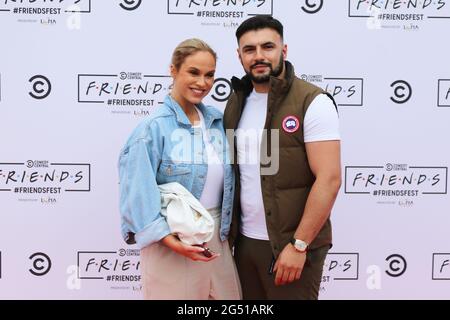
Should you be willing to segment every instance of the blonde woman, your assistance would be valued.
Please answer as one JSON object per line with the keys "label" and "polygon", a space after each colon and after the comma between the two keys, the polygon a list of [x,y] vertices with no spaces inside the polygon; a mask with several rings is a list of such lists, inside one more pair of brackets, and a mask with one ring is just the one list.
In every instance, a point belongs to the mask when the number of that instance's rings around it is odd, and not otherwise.
{"label": "blonde woman", "polygon": [[[234,177],[229,158],[227,141],[224,132],[221,112],[214,108],[203,104],[202,100],[209,92],[213,85],[216,66],[216,54],[204,41],[197,39],[189,39],[180,43],[174,50],[170,70],[173,81],[173,87],[170,94],[158,108],[134,130],[120,154],[119,164],[120,186],[120,206],[123,237],[128,244],[136,243],[141,249],[141,268],[144,298],[149,299],[241,299],[239,280],[227,241],[231,220],[234,186]],[[161,196],[158,186],[170,182],[177,182],[187,189],[208,211],[215,220],[214,237],[204,246],[189,245],[183,242],[170,231],[167,221],[161,214]],[[206,248],[212,249],[212,255]]]}

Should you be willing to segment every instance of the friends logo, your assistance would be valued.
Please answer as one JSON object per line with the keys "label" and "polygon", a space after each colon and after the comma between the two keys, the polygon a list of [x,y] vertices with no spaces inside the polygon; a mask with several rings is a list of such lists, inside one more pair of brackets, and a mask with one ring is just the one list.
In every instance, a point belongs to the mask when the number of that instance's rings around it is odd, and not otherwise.
{"label": "friends logo", "polygon": [[[421,195],[440,195],[447,194],[448,167],[434,166],[411,166],[407,164],[397,164],[389,163],[384,166],[345,166],[345,183],[344,194],[350,194],[371,195],[379,199],[397,199],[400,206],[412,206],[413,200],[398,200],[402,197],[418,197]],[[391,200],[391,204],[396,203]]]}
{"label": "friends logo", "polygon": [[[39,0],[4,0],[0,5],[0,14],[10,14],[15,17],[19,17],[18,22],[31,22],[38,23],[42,25],[54,25],[58,23],[58,18],[64,15],[70,14],[66,22],[69,28],[79,28],[78,23],[79,18],[78,15],[82,13],[91,13],[91,0],[61,0],[57,1]],[[45,16],[47,18],[41,18]]]}
{"label": "friends logo", "polygon": [[433,253],[432,256],[432,280],[450,280],[450,253]]}
{"label": "friends logo", "polygon": [[438,79],[438,94],[437,103],[438,107],[450,107],[450,79]]}
{"label": "friends logo", "polygon": [[[57,199],[51,198],[66,192],[90,192],[90,164],[84,163],[52,163],[47,160],[28,160],[26,163],[20,162],[15,163],[7,162],[0,163],[0,193],[11,193],[16,194],[22,197],[27,196],[27,201],[38,201],[37,195],[41,196],[41,203],[54,203]],[[42,198],[42,196],[48,197],[50,198]],[[23,201],[25,199],[18,199]]]}
{"label": "friends logo", "polygon": [[331,77],[325,77],[321,75],[312,75],[302,74],[301,79],[309,82],[314,83],[331,94],[335,100],[338,106],[363,106],[364,94],[363,87],[364,89],[364,78]]}
{"label": "friends logo", "polygon": [[415,31],[420,29],[420,24],[426,20],[439,19],[450,19],[450,7],[447,0],[348,0],[348,17],[353,18],[367,18],[367,27],[370,29],[378,29],[383,28],[400,29],[410,31]]}
{"label": "friends logo", "polygon": [[[237,27],[241,21],[249,16],[260,15],[273,15],[273,0],[167,0],[167,15],[192,15],[202,19],[201,25],[209,26]],[[239,19],[238,21],[232,19]]]}
{"label": "friends logo", "polygon": [[324,265],[323,270],[324,276],[328,276],[327,280],[358,280],[359,276],[359,253],[328,253]]}
{"label": "friends logo", "polygon": [[168,94],[172,84],[172,78],[167,75],[146,75],[140,72],[122,72],[119,74],[78,74],[78,103],[105,104],[111,113],[120,114],[131,114],[137,116],[145,116],[151,113],[151,108],[163,103],[164,97]]}
{"label": "friends logo", "polygon": [[[129,250],[121,249],[117,251],[81,251],[77,252],[78,279],[97,280],[104,280],[104,281],[115,285],[119,283],[135,284],[139,284],[141,279],[140,272],[139,250]],[[140,286],[132,285],[133,291]]]}

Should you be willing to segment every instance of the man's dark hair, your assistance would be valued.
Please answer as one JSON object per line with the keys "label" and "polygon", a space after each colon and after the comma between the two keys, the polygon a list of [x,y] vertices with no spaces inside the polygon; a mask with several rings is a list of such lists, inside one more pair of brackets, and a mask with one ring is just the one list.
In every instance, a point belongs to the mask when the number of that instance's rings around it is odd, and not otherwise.
{"label": "man's dark hair", "polygon": [[269,28],[275,30],[281,37],[283,40],[283,25],[276,19],[271,16],[267,15],[256,15],[242,22],[236,31],[236,37],[238,42],[243,34],[249,31],[254,31],[265,28]]}

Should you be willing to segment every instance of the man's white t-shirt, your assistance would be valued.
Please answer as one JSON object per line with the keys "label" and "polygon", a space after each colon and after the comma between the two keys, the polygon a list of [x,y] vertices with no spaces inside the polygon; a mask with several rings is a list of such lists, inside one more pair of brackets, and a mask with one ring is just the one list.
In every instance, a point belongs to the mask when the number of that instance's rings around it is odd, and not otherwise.
{"label": "man's white t-shirt", "polygon": [[[241,228],[240,232],[245,236],[250,238],[262,240],[269,240],[265,218],[265,213],[262,195],[260,176],[260,148],[267,111],[267,93],[257,93],[254,89],[247,99],[245,107],[243,110],[236,134],[237,156],[240,172],[240,182],[241,186],[240,195],[240,200],[242,213],[241,218]],[[336,140],[340,140],[338,115],[334,105],[330,98],[324,94],[320,94],[311,103],[305,115],[303,127],[304,129],[304,143],[319,141]]]}

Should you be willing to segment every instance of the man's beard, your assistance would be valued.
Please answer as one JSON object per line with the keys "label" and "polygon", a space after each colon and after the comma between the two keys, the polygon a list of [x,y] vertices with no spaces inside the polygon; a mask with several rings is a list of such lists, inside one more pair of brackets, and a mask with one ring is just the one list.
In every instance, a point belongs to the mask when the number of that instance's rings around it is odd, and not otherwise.
{"label": "man's beard", "polygon": [[[284,62],[283,55],[280,55],[280,59],[278,64],[275,69],[273,69],[271,64],[266,62],[259,62],[254,64],[250,67],[250,71],[246,71],[246,73],[254,83],[260,84],[265,83],[269,81],[271,76],[277,77],[282,73],[284,65]],[[270,73],[266,74],[255,76],[251,71],[256,65],[264,65],[270,68]]]}

